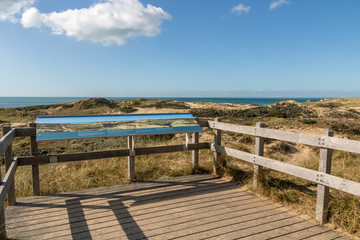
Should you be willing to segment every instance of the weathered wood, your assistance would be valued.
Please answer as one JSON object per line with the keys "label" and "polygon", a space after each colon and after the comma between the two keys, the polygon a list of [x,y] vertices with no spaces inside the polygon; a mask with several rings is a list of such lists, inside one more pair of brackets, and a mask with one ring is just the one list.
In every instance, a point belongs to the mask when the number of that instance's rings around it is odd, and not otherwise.
{"label": "weathered wood", "polygon": [[179,152],[183,151],[192,150],[209,149],[209,143],[203,143],[195,144],[189,143],[188,145],[188,149],[186,150],[184,150],[184,145],[180,145],[162,146],[156,147],[140,148],[136,148],[136,154],[139,155],[158,154],[162,153]]}
{"label": "weathered wood", "polygon": [[[4,202],[5,200],[11,185],[13,182],[14,177],[16,169],[18,165],[18,162],[16,158],[12,161],[12,162],[0,186],[0,203],[5,203]],[[0,204],[0,207],[4,207],[2,206],[4,205]]]}
{"label": "weathered wood", "polygon": [[193,133],[185,133],[185,141],[184,150],[188,150],[188,145],[190,141],[192,134]]}
{"label": "weathered wood", "polygon": [[128,148],[130,153],[128,157],[128,177],[131,181],[135,181],[135,137],[133,136],[128,136]]}
{"label": "weathered wood", "polygon": [[[329,198],[329,187],[325,186],[321,184],[318,184],[317,192],[316,213],[316,218],[319,223],[322,224],[327,221],[327,214]],[[331,149],[321,148],[320,151],[319,168],[319,172],[323,172],[329,174],[331,173],[331,167],[332,151]],[[334,132],[328,129],[322,132],[322,135],[332,137],[334,134]]]}
{"label": "weathered wood", "polygon": [[[215,175],[219,174],[219,169],[220,171],[218,164],[219,166],[220,153],[216,151],[216,152],[212,153],[214,154],[213,159],[213,172]],[[215,129],[214,132],[214,144],[217,145],[221,145],[221,130]],[[215,118],[215,123],[217,123],[221,122],[221,119],[219,118]]]}
{"label": "weathered wood", "polygon": [[[263,170],[262,166],[260,166],[256,164],[254,164],[254,168],[253,185],[253,189],[254,191],[258,189],[258,183],[261,176]],[[264,138],[260,137],[255,137],[255,155],[263,156],[264,154]],[[256,129],[264,128],[265,126],[265,124],[261,122],[258,122],[256,125]]]}
{"label": "weathered wood", "polygon": [[196,117],[198,124],[202,127],[209,127],[209,122],[205,120],[198,120]]}
{"label": "weathered wood", "polygon": [[22,128],[15,128],[15,133],[16,137],[21,137],[36,136],[36,128],[34,127],[26,127]]}
{"label": "weathered wood", "polygon": [[[199,150],[192,150],[192,165],[194,169],[197,169],[199,166]],[[199,133],[193,133],[192,139],[192,143],[197,144],[199,143]]]}
{"label": "weathered wood", "polygon": [[345,139],[331,137],[311,134],[307,134],[295,132],[291,132],[280,130],[264,128],[265,129],[256,130],[256,127],[240,126],[235,124],[223,123],[213,121],[209,121],[210,128],[239,133],[255,136],[297,143],[313,146],[326,148],[336,150],[351,152],[360,154],[360,141]]}
{"label": "weathered wood", "polygon": [[309,169],[290,164],[267,158],[259,156],[238,150],[230,148],[212,144],[211,147],[212,150],[244,161],[262,166],[271,169],[288,174],[307,180],[349,193],[360,197],[360,183],[338,177],[332,175]]}
{"label": "weathered wood", "polygon": [[[15,129],[11,129],[9,132],[5,133],[3,131],[3,136],[0,140],[0,156],[2,156],[11,144],[15,137]],[[4,127],[6,127],[5,125]]]}
{"label": "weathered wood", "polygon": [[[6,226],[5,210],[4,206],[4,202],[0,202],[0,238],[1,240],[3,239],[7,239]],[[0,170],[0,181],[2,181],[2,175]]]}
{"label": "weathered wood", "polygon": [[[209,175],[201,175],[204,179],[194,176],[187,176],[188,181],[183,181],[183,177],[171,179],[164,179],[153,181],[156,191],[149,192],[147,183],[132,184],[131,190],[123,185],[113,186],[109,188],[91,189],[85,191],[57,194],[28,199],[24,198],[22,207],[9,207],[8,212],[8,234],[11,239],[83,239],[87,236],[93,239],[205,239],[235,239],[239,238],[248,239],[299,239],[303,238],[334,239],[340,235],[315,224],[288,213],[281,208],[238,188],[235,183],[216,178],[211,179]],[[44,206],[43,211],[33,210],[40,206]],[[97,195],[106,189],[107,195]],[[49,198],[56,198],[55,202],[47,200]],[[70,209],[68,202],[74,201]],[[54,209],[58,215],[53,215]],[[27,214],[31,210],[31,217]],[[287,234],[293,234],[290,238]],[[174,186],[178,187],[175,191]],[[35,204],[32,200],[36,200]]]}
{"label": "weathered wood", "polygon": [[[39,174],[40,176],[39,170],[39,166],[38,164],[34,164],[33,166],[32,164],[32,179],[33,195],[35,196],[39,196],[40,194],[40,179]],[[36,139],[36,135],[31,135],[30,138],[30,152],[31,156],[37,156],[38,154],[38,145]],[[36,123],[32,122],[30,124],[29,122],[29,127],[33,129],[36,129]]]}
{"label": "weathered wood", "polygon": [[[16,199],[15,186],[14,179],[10,179],[10,186],[8,192],[8,196],[7,198],[9,207],[10,206],[12,206],[16,204]],[[5,164],[5,168],[6,172],[8,172],[10,167],[13,160],[13,155],[12,144],[10,144],[6,150],[4,156]],[[6,134],[11,131],[11,127],[7,125],[4,125],[2,129],[3,133]]]}
{"label": "weathered wood", "polygon": [[[3,240],[7,239],[6,226],[5,214],[5,210],[4,210],[3,206],[2,206],[0,212],[0,239]],[[5,204],[1,204],[3,205]]]}
{"label": "weathered wood", "polygon": [[[123,149],[119,150],[115,150],[99,151],[79,153],[52,155],[33,156],[19,157],[17,158],[20,166],[39,164],[46,164],[58,162],[68,162],[86,160],[91,160],[108,158],[123,157],[127,157],[130,153],[129,149]],[[179,152],[184,151],[183,146],[185,145],[173,145],[169,146],[163,146],[140,148],[135,148],[136,155],[142,155],[155,154],[175,152]],[[197,144],[189,144],[188,150],[192,150],[209,149],[209,143],[201,143]]]}

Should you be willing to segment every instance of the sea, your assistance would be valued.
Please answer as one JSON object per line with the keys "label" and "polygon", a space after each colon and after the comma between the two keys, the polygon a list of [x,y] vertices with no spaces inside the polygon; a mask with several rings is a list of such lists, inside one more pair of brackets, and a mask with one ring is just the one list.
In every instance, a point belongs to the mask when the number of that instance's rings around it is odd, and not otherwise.
{"label": "sea", "polygon": [[[322,100],[320,98],[250,98],[252,97],[246,98],[242,97],[236,98],[228,98],[196,97],[192,98],[188,97],[144,97],[150,99],[165,99],[181,101],[188,102],[203,102],[222,103],[243,104],[266,105],[286,100],[294,100],[298,102],[305,102],[309,100],[314,102]],[[29,106],[44,105],[55,104],[59,104],[89,99],[91,97],[0,97],[0,108],[13,108]],[[132,100],[142,98],[140,97],[106,97],[107,99],[111,99],[117,101]]]}

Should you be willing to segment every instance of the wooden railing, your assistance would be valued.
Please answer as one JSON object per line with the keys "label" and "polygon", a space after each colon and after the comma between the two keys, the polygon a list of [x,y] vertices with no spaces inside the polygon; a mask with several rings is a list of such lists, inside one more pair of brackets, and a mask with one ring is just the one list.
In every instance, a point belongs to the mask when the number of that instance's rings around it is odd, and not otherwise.
{"label": "wooden railing", "polygon": [[[15,129],[11,129],[10,126],[3,126],[2,131],[4,136],[0,140],[0,157],[4,155],[4,160],[6,173],[4,178],[1,183],[0,188],[0,238],[5,240],[6,236],[5,215],[4,202],[7,196],[8,201],[8,205],[16,205],[15,188],[14,177],[17,166],[17,160],[13,158],[12,146],[12,142],[16,135]],[[2,179],[1,176],[1,170],[0,173],[0,179]]]}
{"label": "wooden railing", "polygon": [[[326,221],[327,215],[327,208],[329,196],[329,187],[360,196],[360,183],[352,181],[331,175],[331,158],[333,149],[356,153],[360,153],[360,141],[335,138],[333,137],[333,132],[329,130],[324,130],[322,135],[316,135],[284,131],[271,129],[267,129],[263,123],[258,123],[255,127],[243,126],[221,122],[219,118],[214,121],[199,121],[200,126],[209,128],[214,130],[214,143],[199,143],[199,133],[192,133],[192,143],[190,143],[190,135],[186,133],[186,143],[181,145],[162,146],[139,148],[135,148],[135,140],[134,136],[128,136],[128,148],[124,149],[53,155],[38,155],[38,148],[36,140],[36,124],[30,123],[28,128],[11,128],[8,126],[3,126],[3,136],[0,140],[0,156],[4,155],[5,162],[6,174],[2,181],[0,188],[0,238],[5,238],[6,234],[5,227],[4,202],[7,197],[8,205],[12,205],[16,204],[14,181],[14,177],[17,167],[21,166],[32,165],[33,191],[33,195],[40,195],[39,164],[46,164],[120,157],[128,157],[128,178],[134,181],[136,177],[135,170],[135,157],[141,155],[165,153],[184,151],[192,151],[192,159],[193,167],[197,169],[199,162],[199,150],[204,149],[211,149],[214,153],[213,170],[216,175],[219,169],[218,163],[220,154],[229,156],[254,164],[254,190],[258,185],[258,179],[261,173],[261,168],[264,167],[288,174],[317,183],[318,185],[317,195],[316,218],[321,224]],[[319,170],[317,171],[293,165],[264,157],[264,138],[267,138],[315,146],[320,148]],[[255,136],[255,153],[253,154],[224,146],[222,144],[222,131],[227,131]],[[20,156],[13,159],[12,148],[12,142],[15,137],[30,137],[30,156]]]}
{"label": "wooden railing", "polygon": [[[254,188],[256,189],[260,172],[259,168],[264,167],[314,182],[318,184],[317,194],[316,215],[317,221],[321,224],[325,222],[327,217],[327,211],[329,196],[329,187],[358,196],[360,196],[360,183],[331,175],[331,166],[332,150],[338,150],[356,153],[360,153],[360,141],[336,138],[332,137],[334,133],[330,130],[324,130],[322,135],[315,135],[271,129],[266,129],[264,123],[258,123],[256,127],[243,126],[216,121],[209,121],[209,127],[217,131],[215,135],[215,143],[210,147],[216,154],[220,153],[229,156],[254,164]],[[320,148],[319,170],[317,171],[282,162],[268,158],[263,157],[264,149],[264,138],[272,139],[315,146]],[[221,135],[221,131],[226,131],[255,136],[256,138],[255,154],[246,152],[223,146],[218,143],[217,135]]]}

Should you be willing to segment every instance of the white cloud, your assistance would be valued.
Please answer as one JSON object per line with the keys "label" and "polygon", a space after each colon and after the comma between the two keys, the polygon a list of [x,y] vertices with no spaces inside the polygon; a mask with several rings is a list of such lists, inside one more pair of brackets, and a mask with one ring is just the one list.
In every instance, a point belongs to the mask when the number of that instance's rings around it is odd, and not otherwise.
{"label": "white cloud", "polygon": [[276,0],[278,1],[271,2],[270,6],[270,10],[272,10],[278,7],[281,7],[279,6],[286,4],[287,6],[290,2],[286,0]]}
{"label": "white cloud", "polygon": [[25,28],[35,27],[39,28],[44,27],[50,28],[53,34],[64,35],[76,38],[78,40],[88,40],[106,45],[111,45],[115,44],[120,45],[124,44],[128,38],[139,36],[155,36],[161,33],[160,26],[163,20],[167,20],[172,17],[161,8],[153,6],[149,4],[145,7],[139,0],[106,0],[94,4],[88,8],[76,9],[71,9],[61,12],[41,13],[35,8],[30,8],[23,13],[21,23]]}
{"label": "white cloud", "polygon": [[0,21],[8,20],[12,22],[14,22],[19,21],[13,16],[21,12],[23,8],[30,6],[34,3],[35,0],[0,0]]}
{"label": "white cloud", "polygon": [[251,7],[249,6],[245,6],[244,4],[240,4],[238,5],[234,7],[233,7],[231,11],[234,13],[240,14],[243,13],[248,13]]}

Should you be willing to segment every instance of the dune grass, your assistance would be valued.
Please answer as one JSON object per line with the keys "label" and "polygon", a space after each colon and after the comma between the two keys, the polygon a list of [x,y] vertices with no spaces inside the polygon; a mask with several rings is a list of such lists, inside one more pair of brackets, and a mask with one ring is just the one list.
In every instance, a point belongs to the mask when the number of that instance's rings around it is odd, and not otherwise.
{"label": "dune grass", "polygon": [[[336,136],[360,140],[358,119],[360,114],[357,110],[344,108],[348,106],[358,107],[347,100],[333,105],[323,105],[316,107],[318,103],[310,103],[300,107],[295,104],[278,104],[273,107],[254,107],[249,110],[226,110],[220,106],[217,110],[212,107],[204,110],[198,109],[192,112],[198,117],[208,119],[223,114],[223,122],[254,126],[256,122],[262,121],[271,128],[300,131],[318,134],[325,128],[334,128]],[[41,194],[46,194],[127,183],[127,158],[113,158],[108,159],[41,165],[40,170]],[[105,114],[131,111],[144,107],[160,108],[177,106],[184,109],[188,108],[187,104],[158,100],[150,100],[142,99],[116,103],[104,101],[100,99],[70,104],[51,106],[44,106],[22,109],[0,109],[0,120],[2,124],[11,122],[21,123],[25,126],[27,121],[33,121],[35,116],[42,115]],[[315,217],[315,208],[317,184],[278,172],[265,169],[257,194],[268,198],[275,202],[281,203],[299,214]],[[173,153],[142,156],[136,156],[136,176],[138,181],[142,181],[191,174],[195,172],[191,164],[191,156],[190,152]],[[329,207],[329,225],[360,237],[360,198],[343,192],[331,189]],[[265,156],[281,161],[316,170],[318,168],[319,148],[265,139]],[[127,148],[127,139],[123,137],[87,139],[39,143],[39,151],[41,155]],[[253,165],[230,157],[221,157],[222,176],[233,180],[250,191],[252,191]],[[332,174],[341,177],[355,181],[360,182],[360,155],[338,151],[333,151]],[[136,147],[156,146],[163,145],[184,144],[185,140],[184,133],[175,135],[147,136],[137,138]],[[254,137],[235,133],[224,132],[222,139],[223,145],[248,152],[254,152]],[[31,179],[31,166],[19,167],[16,173],[16,191],[17,197],[32,196]],[[200,150],[200,168],[196,173],[211,173],[213,153],[209,150]],[[16,138],[14,142],[14,155],[19,156],[29,155],[29,138]],[[213,142],[213,131],[206,131],[200,135],[200,142]]]}

